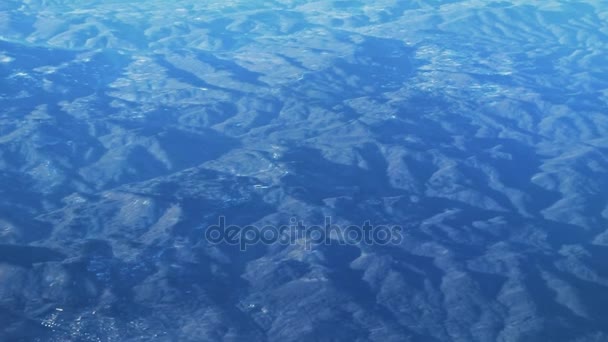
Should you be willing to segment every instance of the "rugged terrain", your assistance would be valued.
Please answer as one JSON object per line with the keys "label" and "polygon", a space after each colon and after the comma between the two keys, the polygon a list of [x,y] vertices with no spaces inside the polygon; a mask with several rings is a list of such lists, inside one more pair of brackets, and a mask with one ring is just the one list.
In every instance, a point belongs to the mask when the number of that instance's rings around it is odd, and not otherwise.
{"label": "rugged terrain", "polygon": [[[597,341],[608,341],[608,8],[599,2],[555,1],[326,1],[304,0],[248,1],[142,1],[6,0],[0,6],[0,341]],[[233,224],[282,225],[294,217],[316,225],[329,215],[339,224],[396,224],[406,228],[400,245],[319,245],[308,251],[303,245],[257,245],[243,252],[230,245],[212,245],[204,239],[204,230],[223,214]]]}

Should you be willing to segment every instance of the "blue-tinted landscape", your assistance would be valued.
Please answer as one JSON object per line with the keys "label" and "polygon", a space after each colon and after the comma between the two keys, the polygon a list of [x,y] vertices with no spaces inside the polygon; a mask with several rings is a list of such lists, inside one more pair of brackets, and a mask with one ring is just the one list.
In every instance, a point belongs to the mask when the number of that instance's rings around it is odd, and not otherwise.
{"label": "blue-tinted landscape", "polygon": [[0,341],[580,341],[608,342],[608,5],[600,1],[389,0],[361,1],[279,0],[267,1],[7,0],[0,3]]}

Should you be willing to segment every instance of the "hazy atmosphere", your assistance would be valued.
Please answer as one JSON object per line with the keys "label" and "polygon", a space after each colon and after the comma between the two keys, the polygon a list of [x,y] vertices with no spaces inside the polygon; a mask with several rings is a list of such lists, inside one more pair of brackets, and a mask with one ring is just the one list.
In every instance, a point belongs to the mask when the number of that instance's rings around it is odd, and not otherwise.
{"label": "hazy atmosphere", "polygon": [[0,341],[101,342],[172,341],[414,341],[551,341],[608,342],[608,3],[601,1],[388,0],[366,1],[286,0],[161,1],[153,0],[2,0],[0,7]]}

